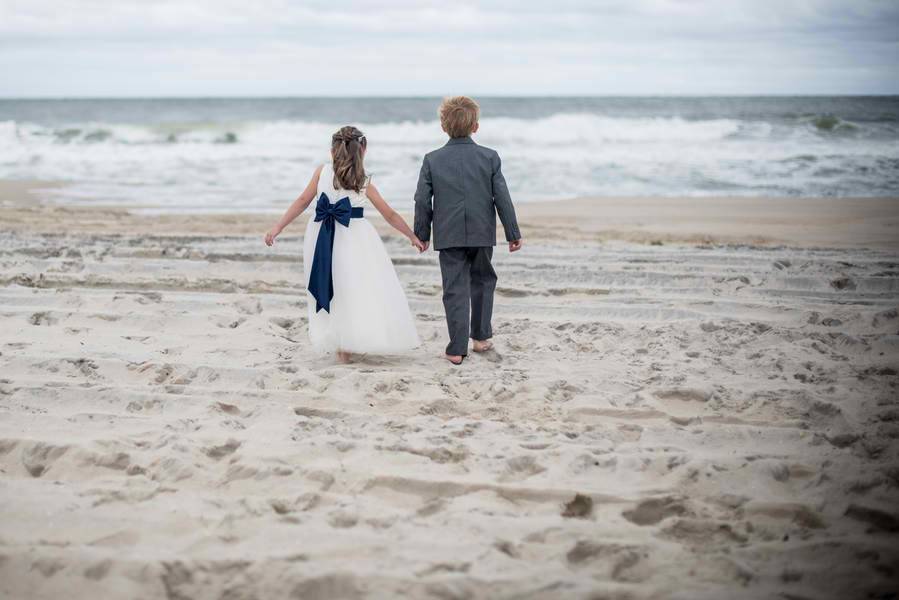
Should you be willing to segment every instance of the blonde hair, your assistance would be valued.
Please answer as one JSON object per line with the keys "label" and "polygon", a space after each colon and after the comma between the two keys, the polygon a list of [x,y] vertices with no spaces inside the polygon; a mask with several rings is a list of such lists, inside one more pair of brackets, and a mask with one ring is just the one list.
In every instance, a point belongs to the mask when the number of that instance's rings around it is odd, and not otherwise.
{"label": "blonde hair", "polygon": [[439,108],[438,112],[442,128],[451,138],[467,137],[473,133],[479,118],[479,105],[471,98],[464,96],[455,96],[444,99]]}
{"label": "blonde hair", "polygon": [[360,192],[366,183],[366,175],[363,164],[363,154],[368,142],[363,133],[354,126],[344,126],[332,135],[332,142],[331,151],[334,176],[332,185],[336,189],[345,189]]}

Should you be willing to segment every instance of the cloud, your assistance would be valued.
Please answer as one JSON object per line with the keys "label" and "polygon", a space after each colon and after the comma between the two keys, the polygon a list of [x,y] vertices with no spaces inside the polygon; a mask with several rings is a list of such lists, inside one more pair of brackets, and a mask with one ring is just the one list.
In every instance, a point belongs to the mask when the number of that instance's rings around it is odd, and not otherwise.
{"label": "cloud", "polygon": [[899,3],[870,0],[736,0],[728,2],[673,0],[513,2],[325,1],[150,0],[0,0],[0,96],[292,95],[391,95],[440,94],[456,91],[493,95],[615,94],[899,93]]}

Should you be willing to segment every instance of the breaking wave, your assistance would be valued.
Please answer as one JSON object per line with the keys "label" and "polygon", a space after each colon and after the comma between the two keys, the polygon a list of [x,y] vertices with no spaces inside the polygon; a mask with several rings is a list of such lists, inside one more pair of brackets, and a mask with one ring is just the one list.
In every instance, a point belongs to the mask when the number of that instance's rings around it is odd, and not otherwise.
{"label": "breaking wave", "polygon": [[[574,111],[529,118],[505,116],[483,118],[476,141],[501,151],[506,176],[515,197],[521,201],[591,195],[820,195],[853,196],[899,194],[899,147],[894,123],[852,122],[827,113],[772,119],[746,118],[688,118],[680,116],[616,116]],[[61,201],[102,203],[126,201],[161,210],[246,210],[279,208],[292,199],[317,164],[327,160],[329,136],[342,122],[279,118],[139,123],[83,121],[48,125],[30,120],[0,120],[0,177],[58,180],[72,183],[55,191]],[[423,153],[446,142],[436,119],[357,122],[369,138],[368,166],[383,193],[401,207],[410,201]]]}

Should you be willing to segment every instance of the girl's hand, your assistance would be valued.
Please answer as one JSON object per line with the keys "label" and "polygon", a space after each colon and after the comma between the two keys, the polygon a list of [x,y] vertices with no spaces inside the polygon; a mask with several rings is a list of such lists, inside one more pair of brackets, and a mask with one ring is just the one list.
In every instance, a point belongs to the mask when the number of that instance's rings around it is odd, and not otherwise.
{"label": "girl's hand", "polygon": [[424,252],[427,248],[427,244],[421,241],[417,236],[412,236],[410,240],[413,246],[418,249],[419,253]]}
{"label": "girl's hand", "polygon": [[273,228],[266,233],[264,239],[266,245],[271,246],[273,245],[276,237],[280,234],[281,230],[277,228]]}

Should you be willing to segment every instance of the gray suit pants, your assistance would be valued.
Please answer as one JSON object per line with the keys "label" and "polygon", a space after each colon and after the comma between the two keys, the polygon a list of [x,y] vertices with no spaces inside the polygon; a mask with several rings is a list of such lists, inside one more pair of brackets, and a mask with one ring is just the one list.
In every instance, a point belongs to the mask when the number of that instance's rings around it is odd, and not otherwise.
{"label": "gray suit pants", "polygon": [[484,341],[492,336],[491,322],[493,306],[493,299],[497,278],[491,263],[493,247],[462,247],[442,249],[439,253],[443,290],[443,299],[450,340],[445,352],[450,355],[468,355],[468,337]]}

